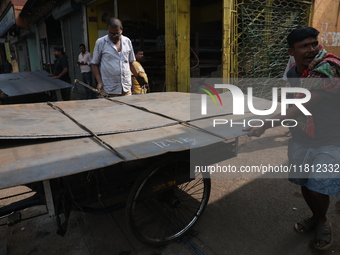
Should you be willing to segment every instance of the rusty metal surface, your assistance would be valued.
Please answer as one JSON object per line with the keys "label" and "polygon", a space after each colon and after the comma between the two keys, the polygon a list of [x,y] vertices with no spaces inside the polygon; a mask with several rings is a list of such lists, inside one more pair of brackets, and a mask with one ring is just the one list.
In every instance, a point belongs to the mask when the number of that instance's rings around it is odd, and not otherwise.
{"label": "rusty metal surface", "polygon": [[[0,189],[17,185],[74,174],[115,164],[123,160],[116,156],[113,152],[90,137],[84,138],[63,139],[33,140],[0,140]],[[192,147],[199,146],[201,142],[196,139],[191,138],[193,132],[189,128],[178,125],[149,130],[101,136],[104,141],[109,144],[126,157],[128,161],[160,155],[172,151],[180,151],[189,149]],[[211,136],[209,142],[219,141],[222,139]],[[206,136],[203,132],[194,131],[197,136]]]}
{"label": "rusty metal surface", "polygon": [[[118,104],[104,99],[97,100],[88,100],[68,102],[53,102],[53,105],[58,106],[80,123],[98,135],[128,132],[154,128],[176,124],[178,122],[159,116],[125,105]],[[0,106],[0,119],[5,121],[0,122],[0,138],[15,139],[46,138],[71,137],[79,137],[90,136],[91,134],[80,127],[66,116],[51,107],[45,103],[40,104],[4,106]]]}
{"label": "rusty metal surface", "polygon": [[[53,104],[59,107],[77,121],[98,135],[139,131],[173,125],[177,124],[181,121],[192,121],[203,117],[200,114],[200,95],[191,95],[187,93],[169,92],[167,93],[156,93],[144,94],[140,96],[123,97],[107,99],[88,100],[59,102],[53,102]],[[60,112],[55,110],[45,103],[39,103],[35,104],[7,105],[0,106],[0,127],[0,138],[13,139],[48,138],[71,137],[81,137],[90,136],[91,134],[82,129],[71,120]],[[227,104],[223,107],[219,107],[214,113],[222,116],[232,113],[232,104]],[[270,107],[270,102],[262,99],[256,99],[258,108],[264,109]],[[231,93],[224,93],[220,95],[224,102],[231,102]]]}
{"label": "rusty metal surface", "polygon": [[72,87],[70,84],[58,79],[53,79],[49,77],[47,71],[36,71],[32,72],[24,72],[16,73],[0,74],[0,90],[4,93],[9,97],[18,96],[37,93],[55,90],[65,88]]}
{"label": "rusty metal surface", "polygon": [[[190,94],[180,93],[153,93],[140,96],[122,97],[114,102],[104,99],[63,102],[54,103],[91,130],[98,134],[103,141],[111,146],[128,161],[156,156],[169,152],[181,151],[201,147],[244,135],[241,127],[231,127],[225,126],[214,129],[210,127],[214,116],[209,116],[204,119],[191,118],[190,123],[183,123],[176,120],[190,120],[190,112],[195,114],[195,109],[190,110]],[[123,161],[112,150],[100,143],[61,113],[42,103],[37,104],[0,106],[0,163],[0,189],[13,186],[74,174],[115,164]],[[221,118],[232,118],[238,121],[242,116],[232,116],[229,108],[221,109]],[[267,109],[271,102],[258,100]],[[130,103],[144,109],[136,108],[119,102]],[[199,94],[195,98],[199,101]],[[164,113],[170,117],[162,116]],[[245,116],[251,118],[252,114]]]}

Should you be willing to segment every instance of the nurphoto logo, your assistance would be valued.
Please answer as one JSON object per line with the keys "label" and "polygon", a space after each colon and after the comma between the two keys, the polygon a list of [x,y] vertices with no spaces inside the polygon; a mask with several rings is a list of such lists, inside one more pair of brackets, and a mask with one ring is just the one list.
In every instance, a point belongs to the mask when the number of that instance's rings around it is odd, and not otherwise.
{"label": "nurphoto logo", "polygon": [[[211,86],[205,83],[199,82],[197,83],[202,84],[202,86],[198,88],[208,94],[213,101],[216,106],[217,104],[216,100],[215,98],[209,90],[207,90],[209,89],[214,93],[218,99],[220,103],[221,107],[223,105],[219,93]],[[201,109],[202,115],[206,115],[207,113],[207,96],[206,94],[202,94],[201,97],[202,102],[201,105]],[[207,87],[205,88],[203,87]]]}
{"label": "nurphoto logo", "polygon": [[[215,89],[228,89],[232,96],[232,115],[245,115],[245,102],[250,112],[258,116],[265,116],[273,114],[277,110],[278,104],[278,88],[274,87],[272,89],[272,103],[270,109],[255,109],[253,99],[253,87],[247,87],[247,95],[244,95],[241,89],[234,85],[228,84],[215,84],[213,87],[204,83],[200,83],[207,88],[200,87],[206,94],[201,94],[201,115],[207,115],[208,110],[207,101],[207,94],[212,99],[215,105],[217,105],[216,100],[210,91],[212,91],[218,99],[222,107],[222,99]],[[285,87],[281,89],[281,115],[285,116],[287,107],[289,105],[296,105],[303,114],[307,116],[312,114],[302,105],[309,101],[311,97],[310,91],[306,89],[297,87]],[[241,125],[244,127],[248,126],[253,127],[259,127],[264,125],[264,121],[270,121],[274,127],[274,121],[280,121],[277,119],[267,119],[263,120],[259,119],[253,119],[234,122],[232,120],[222,119],[213,119],[213,127],[220,125],[224,125],[229,123],[231,127],[234,125]],[[281,125],[287,127],[292,127],[298,125],[295,119],[285,119],[281,121]],[[291,93],[299,93],[305,95],[303,98],[287,98],[287,94]]]}

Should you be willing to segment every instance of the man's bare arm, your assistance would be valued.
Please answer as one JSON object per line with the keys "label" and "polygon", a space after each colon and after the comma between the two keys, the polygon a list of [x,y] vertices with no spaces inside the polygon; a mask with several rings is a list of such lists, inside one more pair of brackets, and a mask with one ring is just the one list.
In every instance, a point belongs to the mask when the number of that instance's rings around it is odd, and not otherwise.
{"label": "man's bare arm", "polygon": [[57,76],[53,76],[52,79],[59,79],[65,75],[67,72],[68,74],[69,69],[67,67],[63,68],[63,71]]}
{"label": "man's bare arm", "polygon": [[100,71],[98,65],[94,64],[92,64],[92,70],[94,75],[97,82],[97,89],[99,92],[103,92],[103,85],[101,76]]}
{"label": "man's bare arm", "polygon": [[146,80],[144,78],[139,72],[135,62],[131,62],[130,65],[130,69],[133,74],[136,78],[138,82],[141,86],[147,84]]}

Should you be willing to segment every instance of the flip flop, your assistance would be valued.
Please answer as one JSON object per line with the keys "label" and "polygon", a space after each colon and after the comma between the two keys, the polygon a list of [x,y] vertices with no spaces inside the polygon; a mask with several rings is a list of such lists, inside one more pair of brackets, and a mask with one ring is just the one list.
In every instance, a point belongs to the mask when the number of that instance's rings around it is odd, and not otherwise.
{"label": "flip flop", "polygon": [[[333,242],[333,237],[332,232],[331,223],[329,222],[328,226],[321,227],[317,227],[316,229],[314,241],[314,247],[319,250],[325,250],[329,248]],[[328,244],[324,244],[326,245],[320,247],[316,245],[317,240],[318,241],[324,241]]]}
{"label": "flip flop", "polygon": [[316,221],[314,218],[310,217],[311,218],[308,218],[296,223],[294,226],[294,229],[299,233],[304,233],[312,231],[315,227]]}

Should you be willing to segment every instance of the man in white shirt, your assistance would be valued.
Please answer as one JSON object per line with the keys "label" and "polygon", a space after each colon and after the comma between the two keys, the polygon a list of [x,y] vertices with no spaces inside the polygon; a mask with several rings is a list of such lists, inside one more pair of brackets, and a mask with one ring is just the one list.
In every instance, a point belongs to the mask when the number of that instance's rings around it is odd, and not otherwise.
{"label": "man in white shirt", "polygon": [[147,84],[139,72],[134,62],[135,61],[135,57],[132,45],[130,39],[122,35],[123,28],[120,20],[116,18],[111,18],[108,22],[108,34],[96,40],[93,58],[91,62],[94,75],[98,84],[97,88],[99,92],[104,92],[112,96],[120,96],[131,95],[131,71],[142,84]]}
{"label": "man in white shirt", "polygon": [[[80,68],[81,73],[82,77],[82,81],[87,84],[91,86],[92,86],[92,72],[91,65],[92,57],[91,53],[87,52],[84,44],[80,44],[79,47],[81,52],[78,57],[78,61],[77,63]],[[91,99],[95,98],[95,95],[93,91],[88,88],[85,87],[86,95],[86,99]]]}

